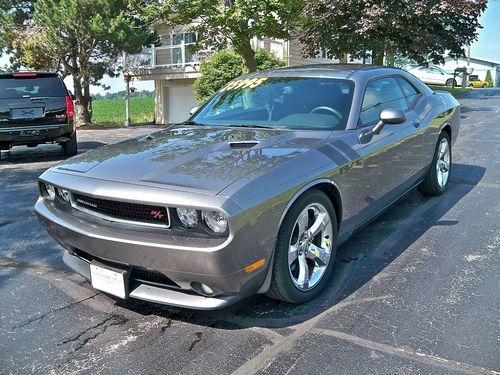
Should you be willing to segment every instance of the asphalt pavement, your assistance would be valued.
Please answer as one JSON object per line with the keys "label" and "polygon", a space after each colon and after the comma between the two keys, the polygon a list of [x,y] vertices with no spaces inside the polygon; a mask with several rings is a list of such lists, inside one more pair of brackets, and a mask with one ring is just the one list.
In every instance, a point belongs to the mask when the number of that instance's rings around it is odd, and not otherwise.
{"label": "asphalt pavement", "polygon": [[[38,194],[36,179],[43,171],[63,159],[58,146],[47,145],[36,149],[18,148],[2,153],[0,167],[0,373],[83,374],[231,374],[261,373],[267,374],[500,374],[500,89],[477,89],[462,97],[462,128],[453,152],[454,160],[449,190],[441,197],[424,197],[414,190],[377,220],[355,235],[339,248],[335,273],[329,289],[310,303],[296,306],[273,301],[263,296],[255,296],[225,310],[212,312],[202,312],[132,301],[120,301],[92,290],[88,282],[65,267],[61,258],[62,250],[37,222],[33,209]],[[151,132],[156,129],[141,127],[132,129],[79,130],[80,152],[129,137]]]}

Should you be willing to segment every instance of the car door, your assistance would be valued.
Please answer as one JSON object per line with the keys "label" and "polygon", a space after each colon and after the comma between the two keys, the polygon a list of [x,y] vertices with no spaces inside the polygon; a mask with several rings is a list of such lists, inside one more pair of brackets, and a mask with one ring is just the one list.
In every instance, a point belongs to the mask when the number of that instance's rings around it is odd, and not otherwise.
{"label": "car door", "polygon": [[[417,182],[419,172],[424,166],[419,157],[422,146],[422,142],[419,136],[419,127],[418,116],[412,108],[419,95],[418,91],[407,81],[398,75],[371,80],[366,86],[362,104],[357,132],[358,144],[352,147],[361,157],[357,170],[355,189],[358,197],[356,204],[358,213],[357,224],[367,220],[384,208]],[[387,108],[394,108],[404,111],[406,118],[406,122],[395,125],[385,125],[381,132],[370,137],[364,137],[379,120],[380,112]],[[403,88],[402,83],[410,87]]]}
{"label": "car door", "polygon": [[417,74],[415,74],[415,76],[425,83],[428,84],[432,84],[433,82],[433,78],[429,68],[423,67],[421,67],[416,70]]}
{"label": "car door", "polygon": [[432,83],[437,84],[443,85],[446,84],[447,77],[446,76],[444,72],[438,69],[434,68],[430,68],[430,70],[432,78]]}

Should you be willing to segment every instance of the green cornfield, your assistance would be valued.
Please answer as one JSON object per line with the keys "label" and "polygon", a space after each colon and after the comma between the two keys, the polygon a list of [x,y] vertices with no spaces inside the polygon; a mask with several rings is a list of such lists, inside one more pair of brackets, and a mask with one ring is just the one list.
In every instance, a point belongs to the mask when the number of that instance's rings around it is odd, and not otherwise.
{"label": "green cornfield", "polygon": [[[93,108],[92,123],[99,125],[123,125],[125,121],[125,99],[114,99],[112,100],[97,100],[92,103]],[[130,105],[131,121],[133,125],[146,124],[152,124],[154,121],[154,98],[132,98],[130,101]]]}

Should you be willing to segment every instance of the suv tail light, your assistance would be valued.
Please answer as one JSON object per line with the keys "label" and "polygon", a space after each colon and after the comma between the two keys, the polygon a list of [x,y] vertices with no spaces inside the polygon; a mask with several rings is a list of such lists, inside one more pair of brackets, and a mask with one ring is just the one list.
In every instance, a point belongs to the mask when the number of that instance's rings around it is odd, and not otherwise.
{"label": "suv tail light", "polygon": [[69,119],[74,118],[74,104],[72,99],[70,96],[66,96],[66,106],[67,118]]}

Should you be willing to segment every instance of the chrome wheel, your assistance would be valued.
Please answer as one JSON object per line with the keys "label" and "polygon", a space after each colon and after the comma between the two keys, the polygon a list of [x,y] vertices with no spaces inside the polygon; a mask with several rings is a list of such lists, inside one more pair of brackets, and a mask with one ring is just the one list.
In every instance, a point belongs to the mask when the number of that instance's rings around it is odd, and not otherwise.
{"label": "chrome wheel", "polygon": [[448,140],[444,137],[439,144],[437,160],[436,159],[437,178],[437,182],[440,188],[444,188],[448,180],[450,168],[450,149]]}
{"label": "chrome wheel", "polygon": [[294,285],[301,291],[306,291],[315,287],[319,282],[323,276],[328,266],[332,252],[333,234],[331,219],[327,209],[322,205],[318,203],[312,203],[302,210],[295,223],[290,240],[288,256],[289,272]]}

